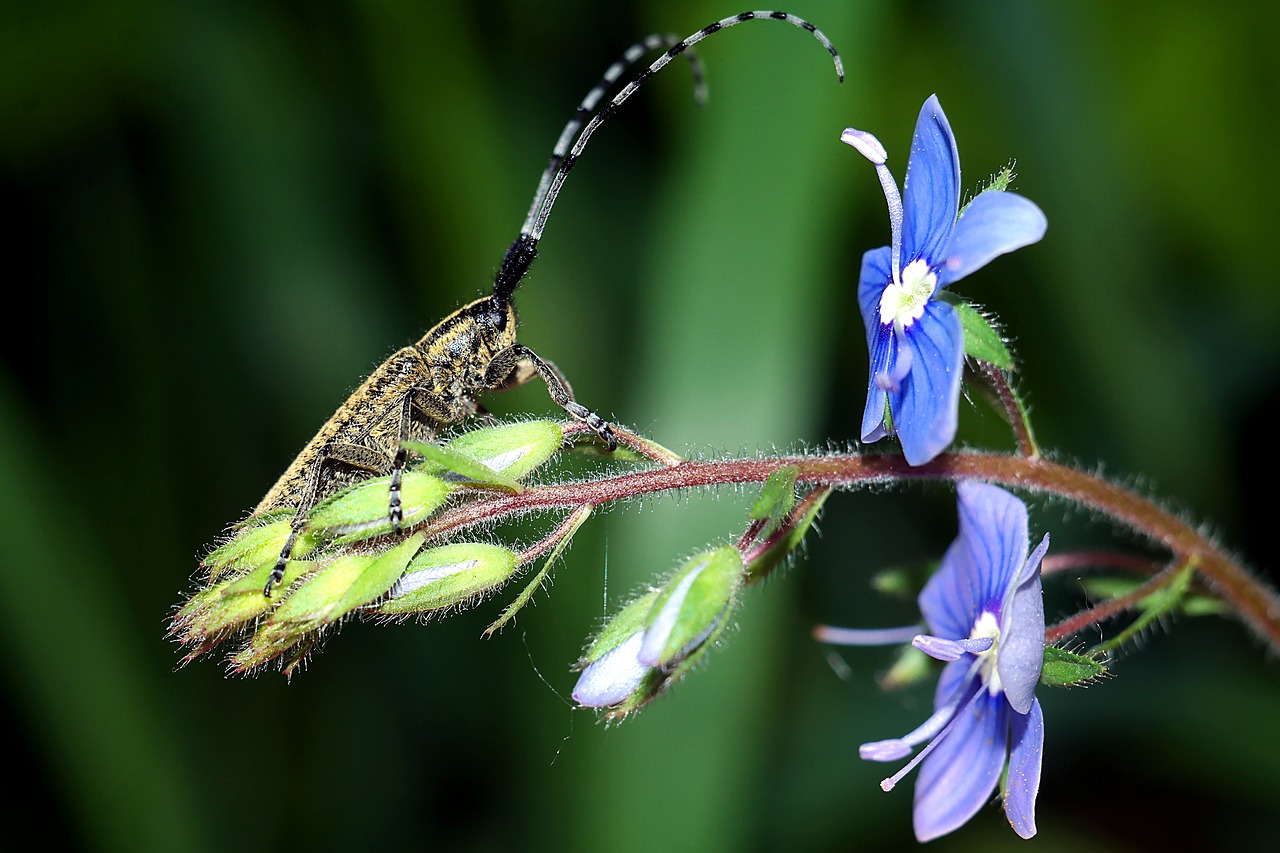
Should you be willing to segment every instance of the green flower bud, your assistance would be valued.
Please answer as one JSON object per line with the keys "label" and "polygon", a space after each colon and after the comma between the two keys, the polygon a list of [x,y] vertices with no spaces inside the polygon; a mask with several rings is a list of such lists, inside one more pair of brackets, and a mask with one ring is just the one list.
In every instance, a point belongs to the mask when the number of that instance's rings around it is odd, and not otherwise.
{"label": "green flower bud", "polygon": [[563,445],[564,437],[562,425],[552,421],[535,420],[504,424],[472,430],[453,438],[446,446],[449,451],[468,457],[512,480],[520,480],[546,463]]}
{"label": "green flower bud", "polygon": [[517,555],[508,549],[481,543],[460,543],[426,550],[418,554],[392,588],[388,599],[375,609],[377,613],[392,615],[423,613],[464,606],[506,582],[516,572]]}
{"label": "green flower bud", "polygon": [[[291,527],[291,517],[270,516],[277,519],[259,523],[252,519],[231,538],[208,554],[201,562],[210,571],[211,581],[225,572],[253,571],[264,566],[273,567],[290,533]],[[315,539],[303,533],[292,548],[292,557],[300,559],[308,555],[316,547]]]}
{"label": "green flower bud", "polygon": [[424,536],[418,533],[380,555],[362,554],[345,555],[318,569],[280,604],[261,626],[245,648],[232,659],[234,668],[241,671],[265,664],[307,639],[309,635],[333,624],[351,611],[380,597],[392,587],[424,540]]}
{"label": "green flower bud", "polygon": [[[262,589],[274,565],[273,556],[269,561],[248,574],[219,583],[196,594],[180,609],[173,623],[172,631],[184,645],[194,647],[188,659],[198,656],[216,645],[233,629],[257,618],[276,605],[277,601],[262,595]],[[303,560],[291,560],[286,566],[281,587],[285,588],[314,568],[316,564]]]}
{"label": "green flower bud", "polygon": [[[307,524],[307,530],[336,535],[335,544],[343,544],[365,540],[393,533],[393,527],[389,514],[390,477],[379,477],[363,481],[323,502],[310,513]],[[402,527],[409,527],[423,520],[442,505],[449,495],[450,486],[438,477],[414,472],[405,472],[401,485]]]}

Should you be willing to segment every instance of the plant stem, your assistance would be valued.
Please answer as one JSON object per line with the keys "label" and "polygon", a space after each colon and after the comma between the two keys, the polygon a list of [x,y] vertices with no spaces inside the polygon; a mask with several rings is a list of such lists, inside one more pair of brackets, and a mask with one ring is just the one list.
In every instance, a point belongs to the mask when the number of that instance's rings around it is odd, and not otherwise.
{"label": "plant stem", "polygon": [[1185,564],[1172,563],[1161,571],[1127,594],[1113,598],[1066,619],[1046,629],[1046,643],[1054,643],[1078,633],[1092,625],[1130,609],[1172,581]]}
{"label": "plant stem", "polygon": [[980,362],[982,373],[1003,406],[1008,421],[1014,433],[1019,454],[1024,457],[1035,458],[1040,456],[1040,449],[1036,441],[1027,409],[1009,382],[1007,373],[995,365],[985,362]]}
{"label": "plant stem", "polygon": [[720,485],[762,483],[776,470],[791,464],[798,469],[797,484],[824,485],[843,489],[916,480],[980,480],[1026,491],[1058,497],[1091,508],[1140,533],[1167,550],[1178,564],[1194,560],[1198,574],[1275,652],[1280,653],[1280,598],[1216,543],[1182,519],[1149,500],[1111,481],[1040,457],[974,452],[943,454],[924,466],[912,467],[899,455],[838,453],[793,457],[691,461],[584,482],[532,487],[517,495],[493,495],[451,508],[426,524],[423,529],[431,537],[492,521],[495,517],[564,507],[595,506],[669,490]]}

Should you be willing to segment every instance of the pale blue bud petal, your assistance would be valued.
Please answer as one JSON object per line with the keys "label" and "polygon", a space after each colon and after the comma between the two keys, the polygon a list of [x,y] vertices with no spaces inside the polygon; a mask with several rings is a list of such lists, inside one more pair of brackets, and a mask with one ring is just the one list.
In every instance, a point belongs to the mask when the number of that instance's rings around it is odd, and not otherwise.
{"label": "pale blue bud petal", "polygon": [[596,708],[610,707],[622,703],[638,688],[649,669],[637,660],[642,638],[642,632],[637,632],[584,668],[572,692],[572,697],[580,706]]}

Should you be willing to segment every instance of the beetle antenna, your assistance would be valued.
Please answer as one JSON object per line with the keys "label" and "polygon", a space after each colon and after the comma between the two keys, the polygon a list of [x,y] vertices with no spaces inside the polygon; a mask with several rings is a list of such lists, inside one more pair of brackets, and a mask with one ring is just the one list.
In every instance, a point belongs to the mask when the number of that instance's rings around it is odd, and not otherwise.
{"label": "beetle antenna", "polygon": [[[647,54],[661,48],[672,48],[682,43],[681,39],[673,34],[652,34],[628,48],[620,59],[608,67],[597,84],[587,93],[562,131],[553,151],[552,157],[540,180],[531,209],[538,208],[546,196],[567,152],[585,123],[592,119],[601,101],[621,76]],[[503,303],[508,302],[536,256],[538,238],[522,231],[520,237],[509,246],[495,283],[495,297]],[[695,52],[689,51],[684,54],[689,62],[693,78],[695,102],[702,106],[707,100],[707,89],[702,64]]]}
{"label": "beetle antenna", "polygon": [[[781,20],[807,31],[825,48],[832,58],[839,81],[844,81],[843,64],[837,51],[828,38],[810,22],[789,13],[773,11],[748,11],[718,21],[675,43],[667,36],[651,36],[628,50],[623,59],[611,66],[599,84],[589,92],[560,136],[550,162],[541,179],[519,237],[509,247],[495,281],[495,299],[505,303],[509,300],[536,257],[538,245],[552,208],[565,181],[594,131],[645,82],[678,56],[712,34],[750,20]],[[665,44],[670,45],[666,51],[597,110],[597,105],[610,85],[643,54]],[[699,63],[694,62],[695,94],[700,103],[706,99]]]}

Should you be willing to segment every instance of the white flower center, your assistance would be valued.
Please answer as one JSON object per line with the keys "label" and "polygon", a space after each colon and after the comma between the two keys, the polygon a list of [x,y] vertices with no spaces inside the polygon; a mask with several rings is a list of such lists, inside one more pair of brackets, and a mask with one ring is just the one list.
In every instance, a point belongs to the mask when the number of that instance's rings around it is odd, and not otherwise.
{"label": "white flower center", "polygon": [[937,277],[924,259],[916,259],[900,272],[900,282],[890,282],[882,295],[880,306],[880,320],[882,324],[900,323],[903,328],[908,327],[923,314],[925,306],[936,289]]}
{"label": "white flower center", "polygon": [[977,619],[971,632],[969,639],[992,638],[993,642],[990,648],[976,655],[974,667],[992,697],[1001,694],[1003,690],[997,666],[1000,631],[999,624],[995,614],[985,611]]}

